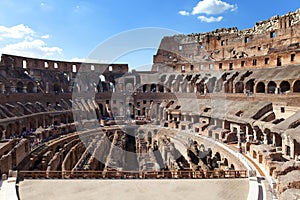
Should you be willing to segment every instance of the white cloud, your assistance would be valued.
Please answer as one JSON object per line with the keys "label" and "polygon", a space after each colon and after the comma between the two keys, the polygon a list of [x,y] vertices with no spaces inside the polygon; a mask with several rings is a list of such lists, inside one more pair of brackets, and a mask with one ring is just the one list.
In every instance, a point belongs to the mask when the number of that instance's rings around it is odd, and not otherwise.
{"label": "white cloud", "polygon": [[12,27],[0,26],[0,53],[4,53],[9,54],[24,56],[40,58],[51,58],[56,59],[62,57],[62,49],[58,47],[49,47],[47,43],[44,40],[50,37],[48,34],[41,34],[37,33],[29,27],[22,24],[17,25]]}
{"label": "white cloud", "polygon": [[212,17],[201,16],[196,17],[200,20],[200,21],[209,23],[214,22],[220,22],[223,18],[223,16],[216,17],[210,16]]}
{"label": "white cloud", "polygon": [[230,4],[221,0],[201,0],[203,1],[199,1],[197,5],[193,8],[192,14],[194,15],[199,14],[207,14],[209,15],[220,14],[228,10],[233,11],[237,9],[237,5]]}
{"label": "white cloud", "polygon": [[21,24],[14,26],[10,27],[0,26],[0,40],[9,39],[19,39],[23,38],[27,36],[32,36],[34,33],[34,31],[30,28],[22,24]]}
{"label": "white cloud", "polygon": [[189,16],[190,14],[190,13],[184,10],[180,10],[182,11],[179,11],[179,14],[183,16]]}
{"label": "white cloud", "polygon": [[47,39],[51,36],[48,34],[44,35],[42,35],[41,38],[43,39]]}
{"label": "white cloud", "polygon": [[0,49],[0,52],[3,53],[17,55],[30,57],[45,58],[57,58],[62,56],[62,49],[58,47],[48,47],[46,43],[43,41],[39,39],[35,39],[33,40],[27,41],[27,40],[11,44],[9,44]]}

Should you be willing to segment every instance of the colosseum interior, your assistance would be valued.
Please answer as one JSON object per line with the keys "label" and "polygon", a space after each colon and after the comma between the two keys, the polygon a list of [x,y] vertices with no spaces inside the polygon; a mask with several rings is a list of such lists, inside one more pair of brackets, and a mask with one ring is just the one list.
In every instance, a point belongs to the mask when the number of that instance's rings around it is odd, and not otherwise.
{"label": "colosseum interior", "polygon": [[0,172],[3,180],[8,176],[16,176],[18,181],[26,179],[192,179],[217,179],[256,178],[259,184],[264,177],[264,196],[281,199],[290,199],[300,193],[300,18],[300,10],[281,16],[276,16],[264,21],[257,22],[253,28],[242,30],[235,28],[223,28],[210,32],[185,35],[177,35],[164,37],[154,58],[151,71],[128,71],[128,64],[110,64],[67,62],[2,54],[0,68]]}

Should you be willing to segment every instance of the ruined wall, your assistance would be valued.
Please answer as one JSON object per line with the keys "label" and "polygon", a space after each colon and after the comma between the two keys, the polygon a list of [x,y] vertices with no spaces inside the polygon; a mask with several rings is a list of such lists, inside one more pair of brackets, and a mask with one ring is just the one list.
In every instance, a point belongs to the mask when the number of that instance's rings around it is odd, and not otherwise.
{"label": "ruined wall", "polygon": [[244,68],[255,68],[275,66],[285,66],[291,64],[300,64],[299,44],[300,38],[300,9],[295,12],[291,12],[282,16],[275,16],[266,21],[257,22],[253,28],[242,30],[241,31],[236,28],[222,28],[211,32],[185,35],[177,35],[163,38],[160,45],[160,48],[154,58],[153,71],[162,71],[191,72],[215,69],[224,70],[228,70]]}

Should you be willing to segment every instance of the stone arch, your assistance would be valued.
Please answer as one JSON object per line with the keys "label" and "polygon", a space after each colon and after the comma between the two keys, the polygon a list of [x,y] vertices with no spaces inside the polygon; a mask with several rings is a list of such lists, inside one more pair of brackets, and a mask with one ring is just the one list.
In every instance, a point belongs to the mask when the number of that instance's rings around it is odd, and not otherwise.
{"label": "stone arch", "polygon": [[270,81],[268,84],[267,89],[268,87],[267,92],[267,93],[272,94],[274,94],[276,90],[277,86],[275,82],[274,81]]}
{"label": "stone arch", "polygon": [[235,85],[235,93],[244,93],[244,83],[242,82],[237,82]]}
{"label": "stone arch", "polygon": [[164,86],[161,84],[159,84],[158,87],[159,92],[163,93],[164,91]]}
{"label": "stone arch", "polygon": [[290,91],[290,83],[287,81],[282,81],[280,84],[280,90],[282,93],[286,93],[284,92]]}
{"label": "stone arch", "polygon": [[156,84],[151,84],[150,89],[151,92],[156,92]]}
{"label": "stone arch", "polygon": [[147,92],[147,84],[144,84],[142,87],[142,89],[143,93]]}
{"label": "stone arch", "polygon": [[246,90],[252,92],[253,94],[254,90],[254,79],[252,79],[246,82]]}
{"label": "stone arch", "polygon": [[32,82],[28,82],[30,83],[27,83],[27,93],[34,93],[34,84]]}
{"label": "stone arch", "polygon": [[234,164],[231,164],[230,167],[231,170],[235,170],[235,168]]}
{"label": "stone arch", "polygon": [[265,93],[265,84],[263,82],[259,82],[256,86],[256,93]]}
{"label": "stone arch", "polygon": [[17,81],[16,88],[16,92],[19,93],[23,93],[23,90],[24,86],[23,82],[19,81],[18,83]]}
{"label": "stone arch", "polygon": [[224,158],[223,166],[224,164],[224,166],[228,166],[228,159],[226,158]]}
{"label": "stone arch", "polygon": [[215,156],[217,159],[217,161],[221,161],[221,156],[219,152],[217,152],[216,151]]}
{"label": "stone arch", "polygon": [[300,80],[298,80],[294,82],[293,87],[293,92],[300,93]]}

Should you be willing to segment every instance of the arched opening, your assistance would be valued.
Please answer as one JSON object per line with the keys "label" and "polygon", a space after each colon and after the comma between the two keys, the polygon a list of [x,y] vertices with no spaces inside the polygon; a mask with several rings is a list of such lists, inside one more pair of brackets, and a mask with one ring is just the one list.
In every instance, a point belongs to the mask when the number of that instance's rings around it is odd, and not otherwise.
{"label": "arched opening", "polygon": [[230,167],[231,170],[235,170],[235,167],[232,163]]}
{"label": "arched opening", "polygon": [[97,104],[99,105],[99,109],[101,116],[104,116],[104,108],[102,104],[100,103],[101,104]]}
{"label": "arched opening", "polygon": [[252,79],[246,82],[246,90],[252,93],[254,92],[254,80]]}
{"label": "arched opening", "polygon": [[30,81],[27,85],[27,93],[33,93],[34,91],[34,84],[31,82]]}
{"label": "arched opening", "polygon": [[286,92],[290,91],[290,83],[288,81],[285,81],[281,82],[280,86],[280,90],[282,93],[286,93]]}
{"label": "arched opening", "polygon": [[156,84],[151,84],[151,88],[150,91],[152,92],[156,92]]}
{"label": "arched opening", "polygon": [[159,85],[159,92],[163,93],[164,91],[164,86],[163,85]]}
{"label": "arched opening", "polygon": [[147,84],[143,85],[143,93],[147,92],[147,85],[145,85]]}
{"label": "arched opening", "polygon": [[294,83],[293,88],[293,92],[295,92],[300,93],[300,80],[298,80]]}
{"label": "arched opening", "polygon": [[270,81],[268,84],[268,93],[273,94],[275,93],[277,85],[276,84],[274,81]]}
{"label": "arched opening", "polygon": [[57,83],[56,82],[53,86],[53,90],[55,94],[56,94],[60,93],[61,89],[61,86]]}
{"label": "arched opening", "polygon": [[16,86],[16,92],[19,93],[23,93],[23,88],[24,86],[22,82],[18,82]]}
{"label": "arched opening", "polygon": [[215,156],[217,160],[217,161],[221,161],[221,156],[219,152],[217,152],[216,151]]}
{"label": "arched opening", "polygon": [[244,83],[242,82],[237,82],[235,85],[235,93],[243,93],[244,91]]}
{"label": "arched opening", "polygon": [[278,56],[277,59],[277,66],[281,66],[282,65],[282,61],[280,56]]}
{"label": "arched opening", "polygon": [[224,166],[228,166],[228,160],[229,159],[225,158],[223,164]]}
{"label": "arched opening", "polygon": [[256,93],[265,93],[265,84],[263,82],[259,82],[256,87]]}

